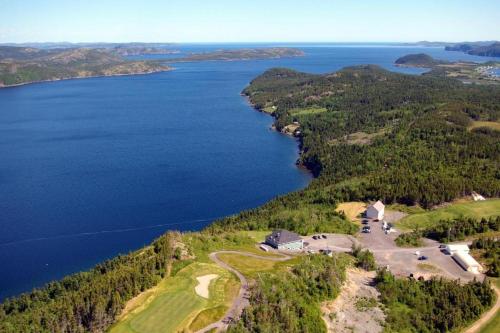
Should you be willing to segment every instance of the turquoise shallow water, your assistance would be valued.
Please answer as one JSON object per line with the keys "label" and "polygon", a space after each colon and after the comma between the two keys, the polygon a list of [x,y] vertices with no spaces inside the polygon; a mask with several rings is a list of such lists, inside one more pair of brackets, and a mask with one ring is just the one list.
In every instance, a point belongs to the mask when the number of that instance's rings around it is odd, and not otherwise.
{"label": "turquoise shallow water", "polygon": [[[295,140],[269,130],[273,120],[268,116],[254,111],[239,94],[251,79],[271,67],[291,67],[299,70],[318,73],[334,71],[349,65],[372,63],[389,69],[416,74],[421,73],[422,69],[396,68],[392,64],[398,56],[423,51],[441,59],[489,60],[434,48],[416,48],[378,45],[304,45],[293,45],[307,52],[302,58],[249,61],[190,63],[177,64],[174,71],[142,76],[115,77],[42,83],[0,90],[0,233],[0,298],[19,293],[74,272],[88,268],[105,259],[143,246],[166,230],[198,230],[216,218],[260,205],[274,197],[307,186],[310,175],[294,167],[298,151]],[[243,45],[191,45],[179,46],[184,53]]]}

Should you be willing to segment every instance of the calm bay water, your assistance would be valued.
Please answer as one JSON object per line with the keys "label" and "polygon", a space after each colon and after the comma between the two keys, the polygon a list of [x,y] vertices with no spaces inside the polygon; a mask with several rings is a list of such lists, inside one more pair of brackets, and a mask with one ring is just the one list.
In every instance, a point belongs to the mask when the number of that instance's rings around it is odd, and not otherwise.
{"label": "calm bay water", "polygon": [[[0,90],[0,264],[0,299],[19,293],[74,272],[86,269],[107,258],[139,248],[167,230],[198,230],[217,218],[260,205],[278,195],[305,187],[311,177],[294,166],[298,151],[294,140],[269,130],[273,120],[268,116],[254,111],[239,94],[251,79],[271,67],[289,67],[304,71],[318,73],[334,71],[349,65],[372,63],[389,69],[415,74],[422,73],[421,69],[397,68],[392,65],[396,58],[409,53],[424,52],[441,59],[486,61],[490,59],[469,56],[458,52],[446,52],[438,48],[419,48],[375,45],[290,45],[303,49],[307,56],[300,58],[253,61],[186,63],[174,65],[175,71],[142,76],[112,77],[36,84]],[[179,47],[184,53],[242,46],[243,45],[192,45]]]}

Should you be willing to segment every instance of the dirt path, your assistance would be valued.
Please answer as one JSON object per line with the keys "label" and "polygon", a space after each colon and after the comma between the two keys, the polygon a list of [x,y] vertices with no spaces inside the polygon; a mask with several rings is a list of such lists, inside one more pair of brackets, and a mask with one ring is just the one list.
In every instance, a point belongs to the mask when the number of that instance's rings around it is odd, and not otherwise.
{"label": "dirt path", "polygon": [[216,256],[219,254],[233,254],[242,255],[259,259],[275,261],[285,261],[291,259],[291,257],[287,255],[281,254],[281,257],[268,257],[246,252],[234,251],[218,251],[210,254],[209,258],[219,266],[235,274],[239,278],[241,285],[239,292],[233,303],[222,319],[205,327],[202,329],[197,331],[196,333],[204,333],[214,329],[219,332],[227,327],[233,320],[238,320],[245,307],[249,306],[248,296],[248,288],[249,286],[248,281],[245,276],[238,271],[221,260]]}
{"label": "dirt path", "polygon": [[500,291],[496,286],[492,285],[492,287],[494,290],[497,296],[497,298],[496,302],[492,308],[481,316],[482,317],[478,320],[471,326],[462,333],[476,333],[480,332],[481,327],[484,325],[494,317],[499,309],[500,309]]}

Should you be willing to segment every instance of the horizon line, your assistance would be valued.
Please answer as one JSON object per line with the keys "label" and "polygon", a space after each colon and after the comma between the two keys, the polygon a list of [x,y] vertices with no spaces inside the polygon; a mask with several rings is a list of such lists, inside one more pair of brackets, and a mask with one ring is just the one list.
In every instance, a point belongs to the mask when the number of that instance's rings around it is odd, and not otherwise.
{"label": "horizon line", "polygon": [[384,43],[399,44],[437,43],[469,43],[492,42],[498,42],[498,40],[451,41],[432,41],[428,40],[408,41],[356,41],[351,41],[181,41],[172,41],[168,42],[160,41],[80,41],[76,42],[66,41],[26,41],[20,42],[0,41],[0,45],[5,44],[283,44],[287,43],[300,44],[380,44]]}

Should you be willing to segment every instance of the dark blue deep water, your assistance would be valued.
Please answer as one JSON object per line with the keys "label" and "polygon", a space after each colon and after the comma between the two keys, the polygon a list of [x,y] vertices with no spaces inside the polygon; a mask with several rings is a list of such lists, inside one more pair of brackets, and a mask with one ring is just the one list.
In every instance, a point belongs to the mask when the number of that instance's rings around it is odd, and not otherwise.
{"label": "dark blue deep water", "polygon": [[[372,63],[391,69],[417,74],[423,70],[395,68],[391,65],[398,56],[423,51],[441,59],[489,60],[454,52],[446,52],[438,48],[416,48],[373,45],[294,45],[307,52],[303,58],[255,61],[188,63],[177,64],[174,71],[142,76],[100,78],[36,84],[0,90],[0,299],[19,293],[74,272],[87,269],[107,258],[139,248],[167,230],[198,230],[217,218],[260,205],[278,195],[305,187],[311,179],[309,175],[294,166],[298,151],[296,142],[292,139],[271,131],[272,118],[254,111],[239,94],[250,80],[268,68],[280,66],[316,73],[334,71],[349,65]],[[184,52],[201,51],[242,45],[193,45],[178,47]]]}

